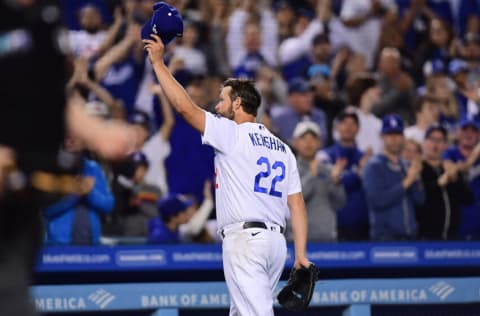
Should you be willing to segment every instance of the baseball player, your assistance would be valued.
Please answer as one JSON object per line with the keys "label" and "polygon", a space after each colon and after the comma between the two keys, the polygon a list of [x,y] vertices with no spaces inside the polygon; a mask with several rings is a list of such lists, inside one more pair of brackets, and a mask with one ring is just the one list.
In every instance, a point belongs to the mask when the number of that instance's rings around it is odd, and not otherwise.
{"label": "baseball player", "polygon": [[201,133],[203,142],[215,148],[216,197],[217,217],[219,232],[223,240],[223,257],[224,273],[231,299],[230,315],[273,315],[273,293],[284,267],[287,253],[286,242],[283,234],[287,218],[290,214],[293,229],[295,252],[295,267],[303,266],[308,267],[310,263],[306,256],[307,220],[305,206],[295,159],[290,148],[255,120],[260,101],[260,95],[250,81],[235,79],[225,80],[216,109],[217,115],[209,113],[193,103],[186,92],[173,77],[163,62],[164,46],[161,38],[153,34],[150,39],[143,40],[157,78],[171,104],[187,122]]}

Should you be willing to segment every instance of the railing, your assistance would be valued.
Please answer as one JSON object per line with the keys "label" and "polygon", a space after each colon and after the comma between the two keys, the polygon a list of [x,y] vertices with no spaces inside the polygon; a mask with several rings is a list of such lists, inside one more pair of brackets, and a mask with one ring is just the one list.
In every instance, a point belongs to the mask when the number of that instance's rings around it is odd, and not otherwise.
{"label": "railing", "polygon": [[[155,316],[178,316],[181,309],[227,309],[229,305],[229,297],[225,282],[187,282],[185,283],[143,283],[35,286],[32,289],[37,309],[42,312],[55,313],[82,312],[134,311],[156,311]],[[315,290],[311,303],[311,308],[334,306],[346,306],[342,316],[370,316],[372,306],[379,305],[457,304],[471,304],[480,302],[480,277],[470,278],[430,278],[408,279],[368,279],[346,280],[329,280],[317,282]],[[285,283],[281,281],[279,288]]]}

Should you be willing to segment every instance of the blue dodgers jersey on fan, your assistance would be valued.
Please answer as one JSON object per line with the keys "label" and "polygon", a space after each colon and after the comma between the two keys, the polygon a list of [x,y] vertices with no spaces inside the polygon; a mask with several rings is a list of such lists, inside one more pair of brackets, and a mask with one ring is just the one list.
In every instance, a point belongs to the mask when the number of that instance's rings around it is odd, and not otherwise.
{"label": "blue dodgers jersey on fan", "polygon": [[217,221],[220,228],[230,224],[245,221],[261,221],[273,223],[285,226],[289,211],[287,203],[288,196],[302,191],[295,158],[290,148],[283,142],[275,136],[262,124],[250,122],[238,124],[231,120],[206,112],[206,124],[202,142],[215,148],[215,160]]}
{"label": "blue dodgers jersey on fan", "polygon": [[[459,229],[459,237],[466,238],[472,237],[476,239],[480,238],[480,159],[477,160],[467,173],[467,177],[470,189],[474,194],[475,199],[474,204],[467,206],[462,206],[462,212],[461,223]],[[452,146],[446,150],[443,156],[443,160],[450,160],[454,162],[465,161],[466,159],[462,154],[457,146]]]}
{"label": "blue dodgers jersey on fan", "polygon": [[148,243],[159,244],[179,243],[180,241],[179,235],[178,231],[171,231],[166,225],[160,218],[154,218],[149,221],[148,226]]}
{"label": "blue dodgers jersey on fan", "polygon": [[327,156],[330,163],[334,164],[338,158],[347,158],[348,162],[346,167],[342,175],[341,180],[347,195],[347,202],[345,206],[337,211],[337,224],[341,227],[347,227],[351,229],[366,227],[369,225],[368,208],[363,187],[362,179],[358,173],[360,162],[364,154],[356,147],[346,147],[337,143],[325,149],[323,153]]}
{"label": "blue dodgers jersey on fan", "polygon": [[101,83],[114,97],[122,100],[128,117],[133,113],[136,96],[141,76],[143,72],[143,63],[137,65],[131,56],[124,62],[118,63],[113,65],[106,74]]}
{"label": "blue dodgers jersey on fan", "polygon": [[245,78],[254,79],[257,71],[262,65],[266,63],[265,58],[261,54],[257,52],[258,53],[251,53],[247,54],[240,64],[234,71],[234,77],[239,78]]}

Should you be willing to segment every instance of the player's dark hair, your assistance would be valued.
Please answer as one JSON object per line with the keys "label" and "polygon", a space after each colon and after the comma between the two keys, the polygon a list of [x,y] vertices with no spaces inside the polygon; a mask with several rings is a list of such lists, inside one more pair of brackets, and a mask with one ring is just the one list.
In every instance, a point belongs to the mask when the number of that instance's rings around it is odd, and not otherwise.
{"label": "player's dark hair", "polygon": [[256,116],[259,107],[261,102],[261,98],[260,94],[255,87],[253,80],[243,79],[239,79],[231,78],[224,81],[223,86],[226,87],[231,87],[230,97],[233,102],[237,97],[241,99],[241,105],[244,111],[249,114]]}

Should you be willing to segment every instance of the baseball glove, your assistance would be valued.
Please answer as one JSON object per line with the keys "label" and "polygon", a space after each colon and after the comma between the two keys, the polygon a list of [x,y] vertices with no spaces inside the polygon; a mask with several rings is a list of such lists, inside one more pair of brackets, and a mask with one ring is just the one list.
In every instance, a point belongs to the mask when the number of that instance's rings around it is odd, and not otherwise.
{"label": "baseball glove", "polygon": [[318,279],[318,268],[312,263],[308,268],[302,267],[298,269],[292,269],[287,283],[283,289],[279,293],[277,297],[279,303],[288,310],[296,312],[303,311],[307,308],[311,300],[314,289],[315,283]]}

